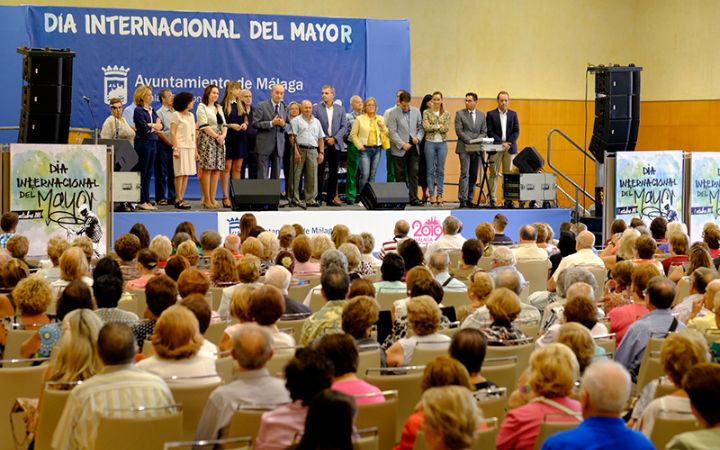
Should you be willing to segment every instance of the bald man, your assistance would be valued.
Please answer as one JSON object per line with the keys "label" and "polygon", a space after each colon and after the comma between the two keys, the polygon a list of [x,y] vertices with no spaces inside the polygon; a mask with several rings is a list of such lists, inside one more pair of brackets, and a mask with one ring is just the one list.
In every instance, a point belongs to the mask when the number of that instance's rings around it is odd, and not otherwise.
{"label": "bald man", "polygon": [[548,281],[547,287],[549,292],[554,292],[557,287],[557,278],[560,273],[569,267],[576,267],[581,266],[589,269],[594,268],[605,269],[604,261],[594,253],[593,248],[595,241],[595,237],[593,233],[588,231],[583,231],[576,237],[576,253],[567,256],[563,258],[553,275]]}
{"label": "bald man", "polygon": [[292,131],[291,138],[291,146],[295,160],[294,184],[292,204],[301,205],[299,194],[300,181],[304,170],[305,176],[305,182],[304,186],[306,206],[311,207],[319,207],[320,203],[316,200],[317,192],[317,167],[324,161],[324,140],[325,136],[320,121],[313,116],[312,103],[308,100],[303,100],[300,107],[301,114],[290,121]]}
{"label": "bald man", "polygon": [[410,230],[410,224],[405,220],[401,219],[396,222],[394,228],[393,232],[394,236],[392,240],[384,242],[378,257],[382,260],[386,254],[390,252],[396,252],[398,246],[400,242],[408,238],[408,234]]}

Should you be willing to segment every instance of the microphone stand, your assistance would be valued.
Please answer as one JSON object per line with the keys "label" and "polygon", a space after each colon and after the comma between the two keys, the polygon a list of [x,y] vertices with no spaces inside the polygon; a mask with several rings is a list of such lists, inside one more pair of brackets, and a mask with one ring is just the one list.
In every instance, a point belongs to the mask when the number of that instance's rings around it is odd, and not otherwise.
{"label": "microphone stand", "polygon": [[90,98],[86,96],[83,96],[83,99],[86,103],[92,119],[94,126],[94,144],[98,144],[99,135],[99,131],[97,122],[94,115],[92,107],[90,103]]}

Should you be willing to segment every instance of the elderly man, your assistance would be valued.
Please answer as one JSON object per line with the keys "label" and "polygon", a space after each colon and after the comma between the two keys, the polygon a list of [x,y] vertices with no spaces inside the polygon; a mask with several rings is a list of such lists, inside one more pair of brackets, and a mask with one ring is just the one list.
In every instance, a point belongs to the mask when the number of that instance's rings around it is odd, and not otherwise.
{"label": "elderly man", "polygon": [[52,446],[56,450],[74,449],[89,450],[95,448],[100,415],[109,409],[154,408],[169,407],[167,412],[174,412],[174,399],[166,383],[158,376],[135,368],[134,361],[137,349],[131,328],[125,324],[117,322],[111,322],[104,325],[98,336],[97,355],[103,366],[101,372],[86,380],[71,392],[53,435]]}
{"label": "elderly man", "polygon": [[257,177],[261,179],[267,179],[269,166],[273,166],[270,175],[274,179],[279,179],[285,143],[286,109],[283,101],[285,89],[281,84],[275,84],[271,91],[271,98],[257,105],[253,110],[253,125],[257,130],[255,150],[257,165]]}
{"label": "elderly man", "polygon": [[176,195],[175,188],[175,179],[173,149],[171,127],[171,119],[174,112],[173,105],[174,96],[170,88],[160,90],[159,95],[162,105],[157,111],[158,116],[161,120],[163,127],[162,132],[158,133],[159,142],[157,149],[157,154],[155,162],[155,193],[159,205],[174,204]]}
{"label": "elderly man", "polygon": [[616,355],[616,360],[628,369],[631,374],[636,378],[643,353],[651,337],[663,338],[670,332],[686,330],[686,326],[672,316],[670,308],[675,296],[675,284],[663,276],[656,276],[650,280],[647,287],[648,303],[647,307],[650,312],[632,324],[628,329],[618,347]]}
{"label": "elderly man", "polygon": [[[495,289],[502,288],[506,288],[512,291],[519,296],[523,288],[517,272],[506,270],[497,274],[494,278],[494,285]],[[484,305],[476,310],[462,322],[461,328],[469,328],[482,329],[488,327],[491,321],[488,308]],[[521,302],[521,311],[515,322],[520,322],[524,323],[531,322],[539,322],[541,318],[539,310],[534,306]]]}
{"label": "elderly man", "polygon": [[315,313],[306,319],[303,325],[300,340],[300,345],[307,345],[317,338],[325,334],[338,333],[342,332],[342,312],[347,303],[346,298],[350,283],[347,272],[341,268],[333,266],[323,272],[321,276],[321,292],[323,297],[327,302]]}
{"label": "elderly man", "polygon": [[443,236],[428,245],[425,254],[425,259],[427,263],[431,255],[437,250],[444,250],[448,251],[453,250],[461,250],[462,246],[465,241],[465,239],[460,233],[462,229],[462,222],[454,216],[448,216],[443,221]]}
{"label": "elderly man", "polygon": [[[679,304],[672,308],[672,312],[673,316],[683,323],[687,324],[688,320],[691,318],[692,312],[696,303],[702,304],[706,293],[707,286],[714,280],[718,279],[718,273],[713,269],[705,267],[699,267],[690,275],[691,283],[689,295],[683,299]],[[712,299],[709,303],[712,304]]]}
{"label": "elderly man", "polygon": [[712,280],[707,286],[702,300],[698,300],[693,304],[693,308],[691,312],[690,318],[687,323],[688,328],[697,330],[703,334],[709,329],[716,328],[716,317],[713,311],[720,300],[717,294],[720,293],[720,280]]}
{"label": "elderly man", "polygon": [[538,233],[536,228],[532,225],[523,225],[519,232],[519,239],[518,246],[512,250],[517,262],[532,261],[544,261],[549,269],[551,265],[548,252],[537,245],[537,237]]}
{"label": "elderly man", "polygon": [[352,126],[357,117],[363,113],[363,99],[357,95],[353,95],[350,99],[350,105],[353,111],[346,113],[347,129],[347,133],[345,137],[345,141],[347,153],[346,193],[346,203],[351,204],[355,204],[357,197],[357,191],[358,163],[359,153],[356,146],[349,137]]}
{"label": "elderly man", "polygon": [[555,434],[547,439],[543,445],[542,450],[589,450],[614,449],[651,450],[656,447],[641,433],[628,428],[620,417],[624,410],[631,392],[632,386],[629,374],[620,364],[611,360],[602,360],[589,365],[582,377],[580,391],[580,400],[584,421],[575,429]]}
{"label": "elderly man", "polygon": [[[559,321],[563,316],[564,306],[568,299],[574,298],[578,296],[584,296],[593,299],[595,298],[594,292],[598,288],[596,280],[590,272],[582,268],[570,268],[563,276],[564,295],[549,303],[544,307],[542,326],[542,330],[545,331],[551,326]],[[604,312],[598,308],[598,318],[604,317]]]}
{"label": "elderly man", "polygon": [[315,200],[320,204],[326,161],[328,166],[328,174],[325,201],[327,206],[342,206],[337,193],[338,172],[341,153],[345,151],[344,138],[349,130],[345,110],[342,105],[335,103],[335,88],[330,85],[324,85],[321,92],[322,102],[311,108],[311,114],[319,120],[324,136],[324,146],[326,158],[322,162],[318,162],[317,175],[318,190]]}
{"label": "elderly man", "polygon": [[233,357],[237,362],[240,369],[235,378],[231,383],[216,388],[209,396],[198,425],[195,440],[221,439],[226,436],[234,412],[241,404],[288,404],[291,400],[282,380],[271,375],[265,366],[273,354],[272,344],[273,340],[270,331],[255,324],[246,324],[237,331],[232,337],[233,347],[231,351]]}
{"label": "elderly man", "polygon": [[318,166],[324,162],[325,142],[325,135],[320,121],[313,114],[312,103],[308,100],[303,100],[300,108],[301,114],[290,121],[292,131],[291,138],[291,146],[294,150],[293,155],[295,162],[293,196],[292,203],[300,205],[299,186],[304,170],[305,176],[304,186],[306,206],[319,208],[320,204],[316,198],[318,191],[317,182],[322,180],[317,178],[318,172]]}
{"label": "elderly man", "polygon": [[562,259],[557,269],[548,281],[547,287],[549,292],[554,292],[557,287],[557,278],[560,272],[569,267],[573,267],[580,266],[588,268],[593,268],[606,269],[602,259],[594,253],[593,248],[595,241],[595,237],[593,233],[586,230],[579,233],[576,240],[576,253],[567,256]]}
{"label": "elderly man", "polygon": [[431,256],[428,265],[436,281],[442,286],[444,291],[454,291],[467,292],[467,286],[461,281],[450,275],[449,270],[450,259],[448,253],[442,250],[436,250]]}
{"label": "elderly man", "polygon": [[100,136],[103,139],[124,139],[132,142],[135,136],[135,132],[130,122],[130,125],[123,115],[123,106],[121,98],[111,98],[109,104],[110,112],[111,114],[104,122],[101,129]]}
{"label": "elderly man", "polygon": [[398,246],[400,242],[408,238],[408,234],[410,230],[410,225],[405,219],[399,219],[395,224],[393,233],[394,235],[392,240],[384,242],[382,246],[381,250],[379,254],[379,259],[383,259],[386,254],[390,252],[396,252]]}
{"label": "elderly man", "polygon": [[310,314],[311,310],[309,307],[289,297],[288,292],[289,286],[293,275],[284,267],[277,265],[269,267],[265,275],[265,284],[273,286],[279,289],[283,294],[285,301],[285,314]]}
{"label": "elderly man", "polygon": [[202,232],[200,239],[200,245],[204,255],[208,260],[212,257],[213,252],[222,245],[222,239],[219,233],[215,230],[206,230]]}
{"label": "elderly man", "polygon": [[497,274],[501,272],[508,271],[514,272],[519,278],[521,286],[521,290],[528,285],[522,274],[515,267],[516,262],[515,255],[509,247],[500,246],[495,248],[491,257],[491,269],[489,273],[492,277],[496,277]]}

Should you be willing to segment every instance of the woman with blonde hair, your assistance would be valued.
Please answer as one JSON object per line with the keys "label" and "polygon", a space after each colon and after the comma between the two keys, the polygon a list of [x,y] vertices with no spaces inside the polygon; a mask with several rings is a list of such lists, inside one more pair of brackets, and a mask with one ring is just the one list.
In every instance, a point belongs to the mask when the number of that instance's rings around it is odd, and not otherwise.
{"label": "woman with blonde hair", "polygon": [[226,249],[221,247],[214,250],[210,262],[210,279],[213,286],[218,287],[225,286],[229,284],[234,284],[239,282],[239,278],[237,272],[236,261],[232,253]]}
{"label": "woman with blonde hair", "polygon": [[62,253],[70,247],[70,244],[65,237],[57,235],[51,237],[47,244],[47,253],[53,267],[40,269],[40,273],[50,282],[54,281],[60,278],[59,260]]}
{"label": "woman with blonde hair", "polygon": [[150,204],[149,195],[149,187],[150,179],[153,174],[157,149],[158,133],[162,131],[163,127],[162,121],[152,107],[153,95],[152,89],[146,85],[141,85],[135,91],[133,98],[135,106],[133,117],[133,121],[136,132],[134,142],[134,148],[140,159],[141,189],[140,203],[137,208],[144,210],[154,210],[158,208]]}
{"label": "woman with blonde hair", "polygon": [[[57,344],[52,353],[51,360],[45,374],[45,381],[53,382],[68,383],[87,380],[100,371],[101,365],[96,356],[98,334],[103,325],[103,321],[90,309],[77,309],[68,313],[63,320],[62,325],[63,331]],[[59,386],[55,389],[66,389],[71,388]]]}
{"label": "woman with blonde hair", "polygon": [[149,250],[153,251],[158,257],[158,269],[164,269],[166,265],[168,260],[172,254],[172,244],[170,240],[167,236],[163,235],[156,235],[151,241],[149,246]]}
{"label": "woman with blonde hair", "polygon": [[485,305],[489,296],[495,287],[494,280],[487,272],[477,270],[470,275],[467,293],[470,300],[470,304],[456,308],[456,317],[458,321],[462,323],[470,316]]}
{"label": "woman with blonde hair", "polygon": [[444,110],[443,105],[443,94],[439,91],[432,93],[432,100],[430,104],[430,108],[424,111],[422,119],[422,124],[425,131],[425,142],[424,149],[426,161],[426,174],[430,203],[433,205],[444,206],[443,197],[445,163],[448,149],[447,136],[450,126],[450,113]]}
{"label": "woman with blonde hair", "polygon": [[229,209],[232,205],[229,198],[229,180],[240,179],[243,161],[247,156],[247,132],[249,125],[249,119],[242,101],[240,97],[242,91],[240,82],[235,81],[230,81],[226,84],[222,104],[222,108],[227,119],[227,132],[225,146],[225,169],[222,175],[221,182],[223,194],[223,198],[222,205]]}
{"label": "woman with blonde hair", "polygon": [[579,402],[570,398],[571,393],[579,376],[579,367],[577,359],[571,350],[563,344],[553,343],[536,350],[532,354],[530,358],[529,383],[520,387],[522,391],[530,396],[530,401],[524,405],[509,411],[500,428],[496,441],[498,450],[533,450],[544,417],[548,414],[562,414],[579,416],[581,412],[581,406]]}
{"label": "woman with blonde hair", "polygon": [[258,235],[258,240],[263,244],[263,250],[261,258],[261,272],[264,274],[270,266],[274,265],[275,258],[280,249],[280,245],[275,233],[268,231],[264,231]]}
{"label": "woman with blonde hair", "polygon": [[88,287],[92,287],[93,281],[89,276],[89,267],[84,253],[82,249],[78,247],[71,247],[64,252],[60,258],[60,279],[50,284],[56,300],[62,292],[69,284],[72,281],[78,280],[84,282]]}
{"label": "woman with blonde hair", "polygon": [[424,436],[429,450],[458,450],[471,448],[475,434],[482,418],[481,412],[474,397],[470,391],[460,386],[443,386],[429,389],[422,394],[422,408],[424,416]]}
{"label": "woman with blonde hair", "polygon": [[521,330],[514,328],[513,322],[518,316],[522,309],[519,297],[512,291],[506,288],[500,288],[494,290],[489,296],[486,304],[491,321],[490,326],[481,330],[486,336],[488,340],[488,345],[494,346],[518,345],[519,341],[527,338]]}
{"label": "woman with blonde hair", "polygon": [[250,314],[250,298],[252,294],[257,288],[255,285],[245,284],[236,287],[232,294],[229,307],[229,316],[239,322],[226,328],[218,345],[218,351],[222,352],[230,350],[233,346],[232,340],[232,336],[235,331],[244,324],[252,321],[252,317]]}
{"label": "woman with blonde hair", "polygon": [[198,142],[199,168],[203,171],[201,177],[202,199],[203,207],[207,209],[217,209],[222,206],[215,200],[217,189],[218,178],[225,170],[225,140],[227,132],[227,127],[223,109],[218,103],[219,87],[211,83],[204,90],[201,103],[198,105],[196,113],[199,132]]}
{"label": "woman with blonde hair", "polygon": [[196,267],[200,259],[200,255],[196,244],[190,240],[182,242],[178,247],[177,246],[176,255],[184,257],[187,260],[191,267]]}
{"label": "woman with blonde hair", "polygon": [[311,236],[312,256],[311,254],[312,259],[316,261],[320,261],[322,256],[324,252],[331,249],[335,249],[333,242],[329,235],[321,233],[317,234]]}
{"label": "woman with blonde hair", "polygon": [[331,238],[336,248],[338,248],[347,241],[350,234],[350,230],[346,225],[342,224],[336,224],[332,229],[331,234]]}
{"label": "woman with blonde hair", "polygon": [[6,333],[16,324],[22,325],[23,329],[30,330],[37,329],[41,326],[52,322],[46,312],[53,299],[53,294],[47,281],[39,274],[35,274],[19,281],[12,292],[12,298],[15,305],[14,316],[6,317],[3,322],[5,326],[0,328],[0,345],[4,345],[6,341]]}
{"label": "woman with blonde hair", "polygon": [[358,194],[362,193],[365,185],[369,182],[374,182],[377,169],[380,162],[382,149],[390,149],[389,143],[388,130],[384,122],[383,117],[377,114],[377,100],[373,97],[368,97],[363,104],[363,114],[359,115],[354,122],[349,137],[359,152],[359,167]]}
{"label": "woman with blonde hair", "polygon": [[413,352],[418,343],[424,343],[426,348],[449,347],[451,339],[446,335],[438,333],[441,325],[441,313],[438,305],[432,297],[426,295],[412,298],[407,305],[407,314],[408,328],[413,331],[414,335],[399,340],[386,349],[388,366],[393,367],[408,365],[411,361]]}
{"label": "woman with blonde hair", "polygon": [[213,384],[221,381],[217,374],[214,357],[199,352],[203,342],[203,338],[199,331],[199,323],[194,314],[186,307],[179,305],[173,305],[163,311],[157,321],[151,339],[155,355],[141,361],[137,364],[138,368],[155,374],[167,380],[176,377],[198,378],[194,380],[188,379],[186,383],[199,384]]}
{"label": "woman with blonde hair", "polygon": [[574,353],[578,361],[580,375],[582,375],[587,367],[592,363],[594,359],[606,355],[603,348],[595,345],[595,342],[589,330],[584,326],[577,322],[568,322],[559,327],[555,342],[568,346]]}

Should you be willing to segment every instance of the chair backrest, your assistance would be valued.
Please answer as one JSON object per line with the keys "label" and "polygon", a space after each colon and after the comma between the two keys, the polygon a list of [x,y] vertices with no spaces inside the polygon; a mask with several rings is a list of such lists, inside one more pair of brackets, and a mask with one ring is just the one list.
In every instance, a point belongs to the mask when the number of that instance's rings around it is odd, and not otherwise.
{"label": "chair backrest", "polygon": [[[397,390],[389,390],[376,395],[383,395],[386,401],[381,402],[358,404],[358,412],[356,420],[356,427],[361,428],[376,427],[378,430],[378,436],[379,448],[384,449],[389,449],[393,447],[397,441],[398,409],[398,402],[399,396]],[[362,397],[367,398],[367,396]]]}
{"label": "chair backrest", "polygon": [[272,376],[282,373],[284,377],[284,369],[293,357],[297,349],[302,347],[298,346],[296,347],[278,347],[274,348],[274,353],[270,360],[267,362],[266,367]]}
{"label": "chair backrest", "polygon": [[371,349],[364,349],[361,347],[359,352],[357,375],[364,374],[366,370],[380,365],[380,354],[381,350],[378,344],[377,348]]}
{"label": "chair backrest", "polygon": [[8,418],[13,405],[18,397],[27,397],[34,398],[38,396],[42,388],[42,381],[46,366],[40,365],[28,367],[6,367],[0,368],[0,411],[0,449],[4,450],[9,449],[14,449],[12,432]]}
{"label": "chair backrest", "polygon": [[578,416],[563,414],[546,414],[541,425],[535,444],[535,450],[540,450],[542,447],[545,440],[554,434],[576,428],[582,420],[582,416]]}
{"label": "chair backrest", "polygon": [[604,291],[604,286],[607,279],[607,269],[604,267],[588,267],[587,269],[592,273],[596,280],[597,285],[597,289],[595,289],[595,300],[597,301],[601,299],[603,295]]}
{"label": "chair backrest", "polygon": [[540,291],[543,291],[547,289],[548,272],[548,260],[526,260],[516,262],[516,268],[524,277],[528,284],[528,289],[530,294]]}
{"label": "chair backrest", "polygon": [[529,359],[531,354],[534,349],[534,345],[531,343],[524,344],[501,346],[487,346],[486,358],[496,358],[508,356],[517,356],[517,376],[519,377],[522,372],[529,366]]}
{"label": "chair backrest", "polygon": [[499,388],[493,388],[476,392],[477,404],[481,409],[485,418],[496,418],[500,424],[504,419],[506,414],[508,401],[508,390],[504,386]]}
{"label": "chair backrest", "polygon": [[450,341],[440,341],[438,342],[418,342],[418,343],[413,350],[410,361],[410,365],[416,366],[425,365],[434,359],[439,356],[447,356],[450,343]]}
{"label": "chair backrest", "polygon": [[443,298],[442,305],[448,307],[453,307],[456,309],[462,306],[469,305],[471,302],[468,296],[467,291],[453,290],[445,290]]}
{"label": "chair backrest", "polygon": [[377,302],[381,310],[390,310],[394,301],[408,297],[407,292],[397,291],[385,291],[381,289],[377,294],[376,297]]}
{"label": "chair backrest", "polygon": [[210,440],[194,441],[165,442],[163,450],[212,450],[216,448],[239,450],[243,449],[252,450],[252,440],[248,437],[238,437],[234,438],[230,438]]}
{"label": "chair backrest", "polygon": [[314,313],[321,309],[323,305],[327,302],[323,296],[320,290],[312,290],[310,300],[309,306],[312,312]]}
{"label": "chair backrest", "polygon": [[443,328],[437,331],[440,335],[441,334],[448,336],[452,339],[455,334],[461,329],[460,326],[460,322],[452,322],[448,328]]}
{"label": "chair backrest", "polygon": [[290,286],[288,289],[288,296],[292,299],[298,301],[303,301],[312,288],[314,286],[308,283],[303,283],[305,284]]}
{"label": "chair backrest", "polygon": [[705,337],[709,345],[720,341],[720,330],[716,328],[710,328],[705,330]]}
{"label": "chair backrest", "polygon": [[183,423],[182,440],[191,440],[195,437],[195,432],[205,406],[209,397],[213,390],[219,386],[220,382],[213,382],[200,385],[175,381],[168,384],[175,401],[183,406]]}
{"label": "chair backrest", "polygon": [[535,340],[538,336],[540,328],[540,320],[528,319],[530,320],[515,320],[512,325],[523,332],[526,336]]}
{"label": "chair backrest", "polygon": [[136,314],[138,308],[137,303],[137,299],[132,296],[128,298],[127,297],[119,299],[117,308],[121,310],[131,312]]}
{"label": "chair backrest", "polygon": [[[407,367],[394,369],[389,368],[381,369],[377,368],[369,369],[366,373],[363,378],[369,383],[376,386],[383,391],[397,391],[399,396],[398,403],[396,427],[396,433],[395,438],[399,441],[405,421],[413,412],[422,395],[420,385],[424,369],[424,366],[411,366]],[[393,447],[385,447],[381,445],[381,449]]]}
{"label": "chair backrest", "polygon": [[204,338],[216,345],[219,345],[226,328],[231,324],[227,321],[223,321],[219,322],[211,323],[204,334]]}
{"label": "chair backrest", "polygon": [[656,418],[651,432],[650,439],[657,449],[665,449],[667,444],[675,435],[686,432],[695,431],[700,428],[696,421],[695,417],[691,414],[687,414],[687,417],[683,418],[673,417],[674,418],[666,417],[662,411]]}
{"label": "chair backrest", "polygon": [[462,258],[462,251],[460,250],[451,250],[447,252],[449,257],[449,269],[453,269],[458,268]]}
{"label": "chair backrest", "polygon": [[224,385],[232,381],[234,374],[237,370],[237,364],[235,360],[230,356],[223,356],[215,360],[216,371],[222,380]]}
{"label": "chair backrest", "polygon": [[20,353],[21,347],[24,342],[38,332],[36,330],[20,329],[11,329],[7,331],[5,347],[3,354],[3,358],[8,359],[21,359],[22,357]]}
{"label": "chair backrest", "polygon": [[635,386],[636,392],[640,392],[648,383],[654,379],[658,378],[664,374],[664,372],[660,364],[659,352],[665,338],[656,338],[652,337],[648,340],[639,368]]}
{"label": "chair backrest", "polygon": [[295,340],[299,341],[302,331],[303,324],[304,324],[307,317],[303,318],[290,320],[285,320],[281,318],[276,324],[280,330],[287,332],[290,331]]}
{"label": "chair backrest", "polygon": [[481,269],[486,271],[490,271],[492,268],[492,258],[490,257],[481,257],[477,263],[477,267]]}
{"label": "chair backrest", "polygon": [[353,441],[353,450],[379,450],[379,431],[377,427],[368,428],[357,430],[358,439]]}
{"label": "chair backrest", "polygon": [[183,420],[182,409],[179,404],[165,408],[152,408],[141,411],[134,410],[108,411],[100,415],[95,448],[106,450],[124,450],[132,448],[153,449],[162,449],[165,443],[180,440],[183,428],[182,424]]}
{"label": "chair backrest", "polygon": [[517,387],[518,372],[517,371],[517,356],[509,356],[511,357],[493,358],[486,358],[484,361],[480,372],[483,377],[501,387],[511,391]]}
{"label": "chair backrest", "polygon": [[51,450],[51,443],[53,434],[66,403],[71,390],[77,383],[67,383],[66,385],[69,389],[60,390],[60,389],[49,387],[56,383],[46,383],[42,400],[39,405],[38,418],[38,422],[35,435],[35,444],[34,448],[37,450]]}
{"label": "chair backrest", "polygon": [[253,443],[257,437],[263,413],[272,410],[282,405],[242,405],[233,413],[228,430],[227,437],[237,437],[242,436],[249,437]]}
{"label": "chair backrest", "polygon": [[143,289],[130,289],[129,291],[130,293],[136,301],[136,308],[135,312],[141,319],[144,315],[144,312],[147,306],[145,290]]}
{"label": "chair backrest", "polygon": [[689,295],[691,284],[691,278],[688,276],[683,276],[678,280],[676,290],[676,294],[673,303],[673,307],[680,303]]}
{"label": "chair backrest", "polygon": [[219,307],[222,300],[223,288],[228,286],[222,287],[211,287],[209,292],[211,296],[211,307],[212,311],[217,311]]}

